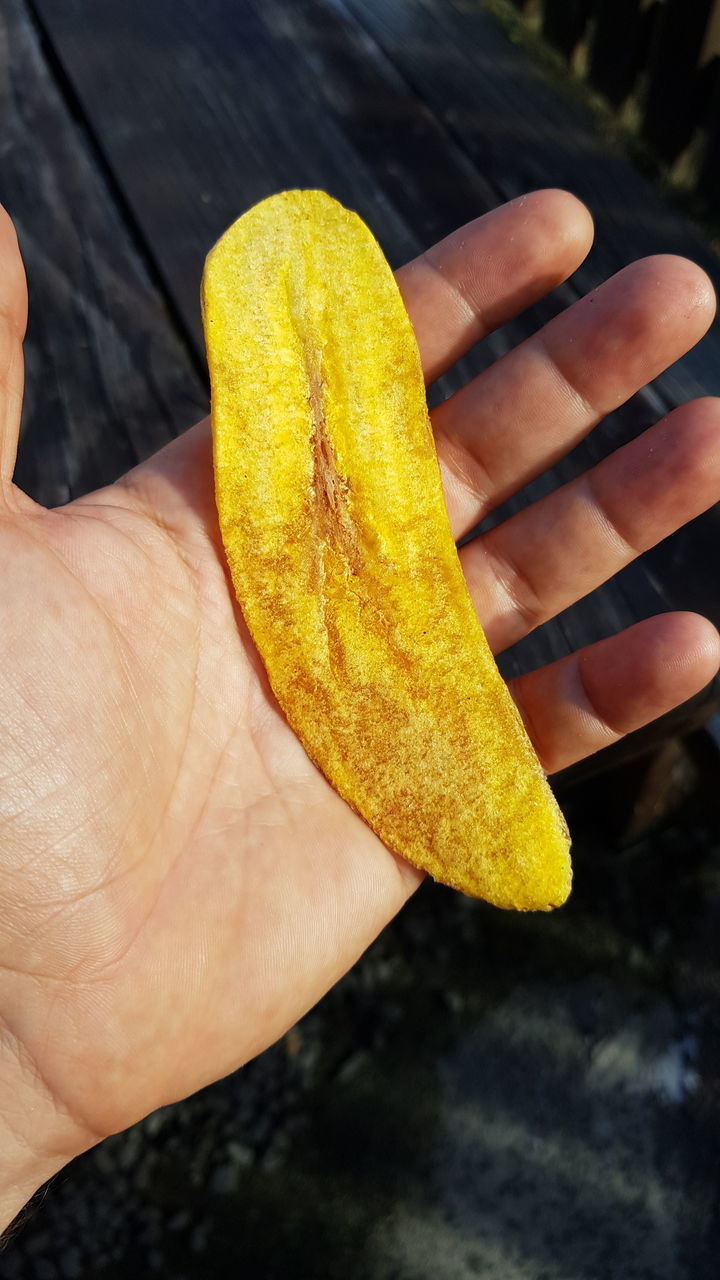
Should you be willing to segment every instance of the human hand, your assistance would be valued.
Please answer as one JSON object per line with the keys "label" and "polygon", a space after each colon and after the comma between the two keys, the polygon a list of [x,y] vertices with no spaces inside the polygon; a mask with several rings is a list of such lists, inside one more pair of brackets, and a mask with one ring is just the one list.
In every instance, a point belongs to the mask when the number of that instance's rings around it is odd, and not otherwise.
{"label": "human hand", "polygon": [[[52,512],[39,507],[11,485],[20,414],[26,286],[10,222],[0,226],[1,449],[0,804],[0,1113],[15,1160],[14,1191],[5,1194],[6,1217],[48,1174],[91,1143],[234,1069],[276,1039],[344,973],[419,883],[420,874],[386,849],[310,763],[275,703],[230,588],[215,515],[209,428],[206,420],[115,484]],[[602,417],[696,342],[713,317],[713,291],[700,269],[675,257],[638,262],[563,314],[436,410],[434,422],[449,512],[458,538],[492,508],[567,451]],[[501,650],[607,578],[634,556],[713,503],[720,493],[720,403],[705,399],[682,407],[592,472],[513,517],[461,551],[466,578],[492,647]],[[471,224],[398,273],[430,382],[480,337],[566,278],[584,257],[592,237],[589,215],[570,195],[548,191],[523,198]],[[714,676],[720,655],[718,635],[704,618],[664,614],[513,683],[513,692],[549,773],[590,753],[691,696]]]}

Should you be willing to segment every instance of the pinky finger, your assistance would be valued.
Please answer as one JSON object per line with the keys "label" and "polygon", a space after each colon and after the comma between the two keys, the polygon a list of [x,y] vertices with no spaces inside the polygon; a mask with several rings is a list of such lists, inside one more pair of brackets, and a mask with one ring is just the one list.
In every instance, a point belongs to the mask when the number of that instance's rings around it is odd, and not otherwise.
{"label": "pinky finger", "polygon": [[553,773],[579,761],[669,711],[701,690],[716,676],[720,662],[720,636],[710,621],[693,613],[668,613],[637,623],[620,634],[598,642],[564,658],[512,681],[509,686],[546,773]]}

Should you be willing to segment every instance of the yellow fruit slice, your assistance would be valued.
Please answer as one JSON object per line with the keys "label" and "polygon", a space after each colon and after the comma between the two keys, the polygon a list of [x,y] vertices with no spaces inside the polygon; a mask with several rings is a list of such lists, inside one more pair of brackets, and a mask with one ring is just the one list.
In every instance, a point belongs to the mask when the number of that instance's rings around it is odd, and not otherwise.
{"label": "yellow fruit slice", "polygon": [[310,757],[388,847],[441,881],[505,908],[548,909],[565,901],[571,887],[567,829],[484,637],[467,589],[446,514],[416,341],[390,268],[364,222],[320,191],[289,191],[262,201],[232,225],[209,253],[203,279],[203,314],[211,379],[216,493],[222,538],[238,600],[281,707]]}

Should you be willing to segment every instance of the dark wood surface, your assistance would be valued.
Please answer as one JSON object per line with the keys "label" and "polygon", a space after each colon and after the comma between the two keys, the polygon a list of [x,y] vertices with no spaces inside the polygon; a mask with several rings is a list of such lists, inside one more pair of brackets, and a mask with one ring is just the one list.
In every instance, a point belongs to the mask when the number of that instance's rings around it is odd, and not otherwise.
{"label": "dark wood surface", "polygon": [[[215,238],[244,208],[273,191],[290,186],[321,186],[365,217],[395,265],[456,226],[522,191],[552,184],[566,187],[587,201],[598,223],[598,245],[569,284],[479,346],[433,394],[444,395],[596,283],[638,255],[672,251],[694,257],[719,281],[719,264],[694,228],[669,207],[621,155],[608,149],[575,102],[522,54],[480,4],[437,0],[185,0],[5,0],[0,25],[5,149],[0,174],[0,196],[16,220],[29,271],[31,295],[27,403],[17,479],[44,501],[57,502],[108,480],[207,411],[198,291],[204,256]],[[698,608],[720,622],[716,567],[720,525],[717,511],[692,526],[503,656],[507,674],[538,665],[652,613],[670,608]],[[605,422],[565,461],[503,509],[513,509],[584,469],[688,396],[720,391],[720,333],[715,329],[698,349]]]}
{"label": "dark wood surface", "polygon": [[30,302],[26,355],[26,398],[16,480],[46,504],[58,504],[112,479],[205,412],[205,390],[186,350],[169,321],[163,298],[150,280],[116,203],[51,72],[22,0],[4,0],[0,16],[0,109],[3,123],[0,198],[14,219],[28,275]]}

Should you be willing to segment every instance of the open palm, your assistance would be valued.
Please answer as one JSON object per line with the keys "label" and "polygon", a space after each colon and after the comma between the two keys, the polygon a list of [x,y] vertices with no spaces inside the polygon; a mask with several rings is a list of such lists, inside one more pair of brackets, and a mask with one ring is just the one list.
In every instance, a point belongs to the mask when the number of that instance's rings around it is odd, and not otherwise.
{"label": "open palm", "polygon": [[[11,1053],[57,1119],[56,1149],[72,1151],[231,1070],[277,1038],[348,968],[419,883],[419,874],[388,852],[311,765],[275,703],[230,588],[216,525],[208,422],[200,424],[114,485],[49,512],[11,486],[20,410],[25,284],[11,223],[0,228],[0,374],[3,378],[0,661],[0,1019],[4,1055]],[[713,316],[713,291],[699,268],[666,257],[635,264],[511,353],[435,411],[435,427],[451,517],[458,538],[507,495],[567,451],[603,416],[698,340]],[[517,515],[461,551],[467,579],[492,646],[499,651],[608,577],[639,552],[711,504],[720,490],[719,405],[707,399],[683,407],[589,474]],[[521,199],[468,226],[399,273],[430,381],[480,337],[566,277],[586,253],[592,234],[588,214],[570,195],[548,191]],[[690,696],[712,677],[718,664],[718,637],[709,623],[693,615],[665,615],[517,681],[513,691],[548,772],[578,759]]]}

